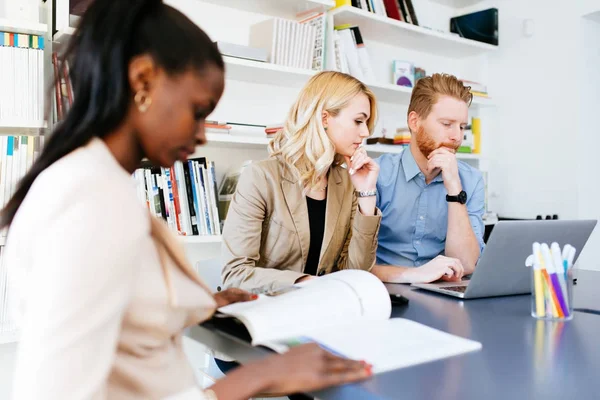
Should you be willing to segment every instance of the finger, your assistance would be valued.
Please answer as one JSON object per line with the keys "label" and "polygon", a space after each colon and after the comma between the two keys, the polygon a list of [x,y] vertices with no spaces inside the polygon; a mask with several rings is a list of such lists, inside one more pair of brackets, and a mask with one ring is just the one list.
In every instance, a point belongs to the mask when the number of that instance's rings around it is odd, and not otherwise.
{"label": "finger", "polygon": [[358,158],[353,161],[352,169],[354,173],[355,172],[361,170],[365,164],[366,160],[367,161],[364,156],[359,156]]}
{"label": "finger", "polygon": [[335,372],[328,373],[325,377],[325,387],[341,385],[347,383],[355,382],[369,378],[372,374],[372,367],[364,367],[356,370],[352,370]]}
{"label": "finger", "polygon": [[326,365],[326,373],[330,374],[333,373],[342,373],[355,371],[359,371],[365,369],[372,368],[372,365],[364,361],[361,361],[339,358],[328,361]]}
{"label": "finger", "polygon": [[240,302],[244,302],[254,300],[258,298],[258,296],[254,294],[245,291],[237,288],[232,288],[223,292],[228,305],[229,304]]}
{"label": "finger", "polygon": [[366,150],[361,146],[355,150],[355,151],[353,155],[350,159],[351,162],[353,162],[356,157],[360,154],[365,154],[366,152]]}
{"label": "finger", "polygon": [[346,165],[348,168],[349,169],[351,168],[352,162],[350,157],[346,156],[344,156],[345,161]]}
{"label": "finger", "polygon": [[461,279],[464,275],[465,270],[463,265],[461,261],[457,259],[455,261],[457,266],[459,270],[458,278]]}
{"label": "finger", "polygon": [[458,277],[462,276],[461,275],[461,269],[456,262],[456,260],[452,260],[449,264],[448,267],[452,269],[453,273],[453,276]]}

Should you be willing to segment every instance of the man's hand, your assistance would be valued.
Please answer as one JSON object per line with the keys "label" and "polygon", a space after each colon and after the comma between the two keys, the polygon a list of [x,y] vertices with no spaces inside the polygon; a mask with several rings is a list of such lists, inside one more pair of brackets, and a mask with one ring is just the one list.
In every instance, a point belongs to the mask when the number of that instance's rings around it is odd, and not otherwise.
{"label": "man's hand", "polygon": [[450,196],[458,195],[462,190],[462,186],[459,175],[456,154],[446,147],[440,147],[432,152],[428,157],[428,161],[427,168],[429,172],[432,172],[441,170],[445,188]]}
{"label": "man's hand", "polygon": [[439,256],[428,263],[420,267],[407,271],[407,281],[410,283],[429,283],[441,279],[447,281],[456,282],[461,281],[464,274],[464,269],[460,260],[454,258],[442,256]]}

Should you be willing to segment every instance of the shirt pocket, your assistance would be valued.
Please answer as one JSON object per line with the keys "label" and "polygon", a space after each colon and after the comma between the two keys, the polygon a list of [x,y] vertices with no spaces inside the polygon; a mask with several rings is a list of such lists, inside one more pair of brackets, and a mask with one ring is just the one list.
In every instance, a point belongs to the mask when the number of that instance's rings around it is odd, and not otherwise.
{"label": "shirt pocket", "polygon": [[266,259],[265,267],[283,269],[285,261],[297,253],[298,249],[296,244],[298,240],[296,232],[287,228],[275,219],[271,219],[266,226],[266,232],[263,237],[263,241],[260,252],[261,258]]}

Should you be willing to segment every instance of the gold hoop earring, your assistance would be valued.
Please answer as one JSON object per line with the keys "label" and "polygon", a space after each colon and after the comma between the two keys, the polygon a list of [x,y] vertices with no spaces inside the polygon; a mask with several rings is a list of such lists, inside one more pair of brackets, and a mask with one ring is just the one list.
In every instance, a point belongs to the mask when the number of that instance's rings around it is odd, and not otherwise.
{"label": "gold hoop earring", "polygon": [[135,94],[134,100],[138,108],[138,109],[141,113],[145,113],[148,109],[152,103],[152,100],[147,91],[142,89]]}

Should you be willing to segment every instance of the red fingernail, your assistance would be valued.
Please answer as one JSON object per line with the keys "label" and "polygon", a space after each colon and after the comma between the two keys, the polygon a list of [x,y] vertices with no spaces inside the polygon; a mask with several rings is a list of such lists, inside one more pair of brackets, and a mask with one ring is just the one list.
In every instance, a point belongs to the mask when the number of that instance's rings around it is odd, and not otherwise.
{"label": "red fingernail", "polygon": [[370,376],[374,375],[373,374],[372,370],[372,366],[368,366],[366,369],[367,374]]}
{"label": "red fingernail", "polygon": [[254,293],[251,297],[251,299],[255,300],[258,299],[259,296],[255,294]]}

